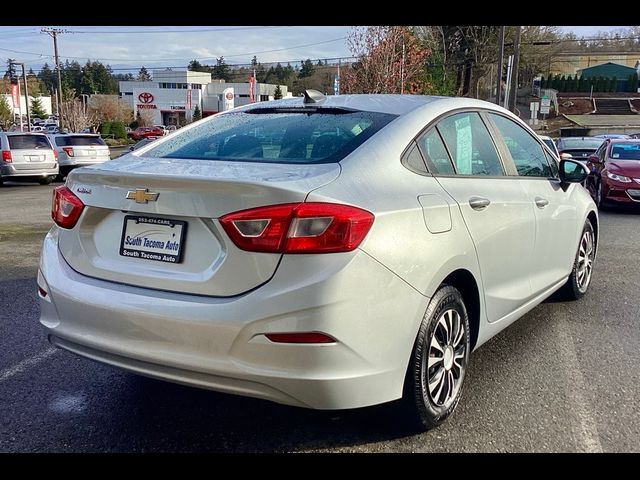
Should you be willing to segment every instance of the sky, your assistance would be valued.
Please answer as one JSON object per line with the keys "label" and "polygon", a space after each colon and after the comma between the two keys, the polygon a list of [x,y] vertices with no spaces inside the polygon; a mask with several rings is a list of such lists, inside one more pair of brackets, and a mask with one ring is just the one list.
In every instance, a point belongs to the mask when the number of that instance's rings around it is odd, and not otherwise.
{"label": "sky", "polygon": [[[58,36],[58,45],[61,61],[76,60],[83,65],[88,59],[98,60],[111,66],[116,73],[136,73],[140,66],[185,68],[190,60],[196,59],[205,64],[215,63],[216,58],[223,56],[228,64],[247,64],[255,54],[259,62],[298,62],[305,59],[330,59],[351,56],[346,40],[351,26],[312,27],[298,26],[248,26],[140,27],[74,26],[70,27],[54,27],[64,29],[68,32]],[[41,26],[1,26],[0,31],[0,58],[12,58],[26,63],[27,67],[37,72],[45,62],[53,64],[53,43],[50,36],[40,32]],[[561,30],[574,32],[579,36],[592,36],[599,32],[619,29],[626,27],[603,26],[563,26]]]}

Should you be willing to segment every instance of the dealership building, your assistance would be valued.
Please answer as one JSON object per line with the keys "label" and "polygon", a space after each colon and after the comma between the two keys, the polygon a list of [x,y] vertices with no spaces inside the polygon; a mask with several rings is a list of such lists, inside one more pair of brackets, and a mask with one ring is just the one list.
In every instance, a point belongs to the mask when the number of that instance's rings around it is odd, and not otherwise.
{"label": "dealership building", "polygon": [[[132,108],[135,116],[145,109],[153,114],[153,123],[160,125],[183,125],[190,121],[197,105],[204,117],[225,110],[225,105],[241,106],[251,102],[250,83],[227,83],[222,80],[212,80],[210,73],[185,70],[160,69],[152,71],[153,81],[119,81],[119,95]],[[258,102],[272,100],[277,86],[272,84],[254,83],[254,101]],[[292,96],[285,85],[280,86],[283,97]],[[224,98],[225,90],[228,95]]]}

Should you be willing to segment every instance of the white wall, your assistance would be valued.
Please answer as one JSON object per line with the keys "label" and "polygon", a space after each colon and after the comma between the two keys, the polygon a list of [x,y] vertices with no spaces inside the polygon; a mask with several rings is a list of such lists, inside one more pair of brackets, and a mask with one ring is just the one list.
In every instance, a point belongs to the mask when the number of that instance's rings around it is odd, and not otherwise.
{"label": "white wall", "polygon": [[[50,96],[34,97],[30,95],[29,107],[34,98],[40,98],[43,109],[48,115],[52,115],[52,102]],[[12,113],[16,114],[20,111],[16,108],[14,112],[12,97],[11,98],[11,94],[2,94],[2,96],[6,98],[7,102]],[[20,94],[20,107],[23,115],[26,115],[26,110],[24,94]]]}

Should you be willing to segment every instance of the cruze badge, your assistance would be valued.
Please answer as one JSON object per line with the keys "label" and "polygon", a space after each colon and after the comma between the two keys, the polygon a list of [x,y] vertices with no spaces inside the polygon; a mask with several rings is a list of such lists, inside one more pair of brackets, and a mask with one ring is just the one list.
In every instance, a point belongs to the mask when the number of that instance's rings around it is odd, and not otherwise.
{"label": "cruze badge", "polygon": [[151,201],[156,201],[159,195],[159,193],[150,192],[146,189],[139,188],[134,191],[128,191],[126,197],[126,198],[131,200],[135,200],[136,203],[145,204]]}

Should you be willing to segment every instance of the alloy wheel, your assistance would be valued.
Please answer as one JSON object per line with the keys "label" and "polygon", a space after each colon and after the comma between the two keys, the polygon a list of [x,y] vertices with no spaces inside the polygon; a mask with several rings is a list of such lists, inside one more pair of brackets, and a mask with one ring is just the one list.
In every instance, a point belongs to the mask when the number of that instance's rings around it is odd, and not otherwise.
{"label": "alloy wheel", "polygon": [[426,386],[430,400],[437,406],[448,406],[455,398],[461,385],[464,374],[463,368],[466,346],[464,339],[465,327],[460,315],[456,310],[450,309],[443,312],[440,316],[430,338],[428,356],[424,357],[427,364],[424,369],[426,376]]}
{"label": "alloy wheel", "polygon": [[577,285],[580,292],[585,292],[589,285],[591,277],[595,253],[593,232],[587,229],[583,234],[580,243],[578,255],[577,278]]}

